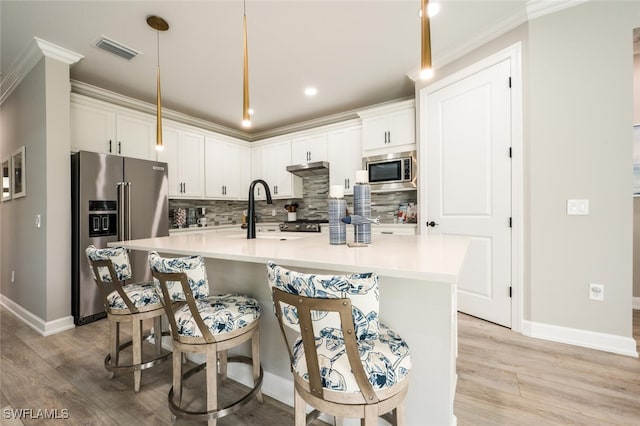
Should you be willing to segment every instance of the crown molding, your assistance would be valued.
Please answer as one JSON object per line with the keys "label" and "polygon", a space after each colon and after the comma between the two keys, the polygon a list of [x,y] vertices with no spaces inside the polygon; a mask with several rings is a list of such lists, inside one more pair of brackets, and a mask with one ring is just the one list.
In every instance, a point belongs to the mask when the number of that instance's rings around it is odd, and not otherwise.
{"label": "crown molding", "polygon": [[579,5],[590,0],[528,0],[526,7],[528,20],[535,19],[562,10]]}
{"label": "crown molding", "polygon": [[44,57],[51,58],[62,62],[68,65],[72,65],[84,57],[84,56],[36,37],[34,37],[25,47],[18,56],[10,68],[6,76],[0,82],[0,104],[3,103],[39,61]]}

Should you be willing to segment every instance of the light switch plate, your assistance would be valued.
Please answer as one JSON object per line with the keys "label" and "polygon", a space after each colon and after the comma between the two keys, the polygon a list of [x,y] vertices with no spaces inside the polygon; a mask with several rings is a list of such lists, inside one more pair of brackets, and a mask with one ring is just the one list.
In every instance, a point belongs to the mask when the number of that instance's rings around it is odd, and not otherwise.
{"label": "light switch plate", "polygon": [[583,199],[571,199],[567,201],[567,215],[589,215],[589,200]]}

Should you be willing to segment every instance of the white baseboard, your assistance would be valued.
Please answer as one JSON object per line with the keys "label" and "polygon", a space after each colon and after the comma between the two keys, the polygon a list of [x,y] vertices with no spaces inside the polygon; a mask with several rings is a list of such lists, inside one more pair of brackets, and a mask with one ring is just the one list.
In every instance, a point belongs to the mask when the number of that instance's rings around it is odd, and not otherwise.
{"label": "white baseboard", "polygon": [[522,334],[531,337],[589,348],[624,355],[638,358],[638,353],[636,347],[636,341],[630,337],[624,337],[603,333],[582,330],[528,321],[523,321],[522,326]]}
{"label": "white baseboard", "polygon": [[5,296],[0,294],[0,305],[2,306],[11,312],[28,326],[43,336],[49,336],[75,327],[72,316],[65,317],[47,322],[37,316]]}
{"label": "white baseboard", "polygon": [[640,297],[633,297],[632,300],[632,309],[636,310],[640,310]]}

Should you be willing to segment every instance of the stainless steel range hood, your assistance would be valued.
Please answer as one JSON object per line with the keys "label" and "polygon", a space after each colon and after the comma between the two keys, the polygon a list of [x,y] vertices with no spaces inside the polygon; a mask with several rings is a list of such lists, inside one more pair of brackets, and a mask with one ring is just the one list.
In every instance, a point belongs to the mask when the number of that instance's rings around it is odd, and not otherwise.
{"label": "stainless steel range hood", "polygon": [[287,166],[286,170],[298,176],[304,177],[308,176],[327,175],[329,174],[329,163],[326,161],[316,161],[318,162],[313,162],[302,164]]}

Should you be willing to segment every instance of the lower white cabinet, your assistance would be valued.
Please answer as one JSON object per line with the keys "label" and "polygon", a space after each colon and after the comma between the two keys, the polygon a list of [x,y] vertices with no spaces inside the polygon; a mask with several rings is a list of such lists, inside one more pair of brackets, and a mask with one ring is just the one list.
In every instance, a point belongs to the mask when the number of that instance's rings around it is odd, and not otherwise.
{"label": "lower white cabinet", "polygon": [[199,133],[172,126],[171,124],[163,124],[163,137],[164,149],[157,154],[158,161],[168,162],[169,174],[169,197],[176,198],[202,198],[204,194],[205,179],[204,168],[204,134]]}
{"label": "lower white cabinet", "polygon": [[205,177],[206,181],[205,186],[205,195],[208,198],[221,199],[247,199],[250,175],[251,159],[251,152],[249,147],[244,146],[212,137],[207,136],[205,139]]}
{"label": "lower white cabinet", "polygon": [[355,172],[362,169],[362,134],[361,126],[354,126],[349,128],[333,131],[328,134],[328,156],[330,167],[330,172],[329,177],[330,185],[342,185],[345,194],[349,194],[353,193],[353,186],[355,183]]}

